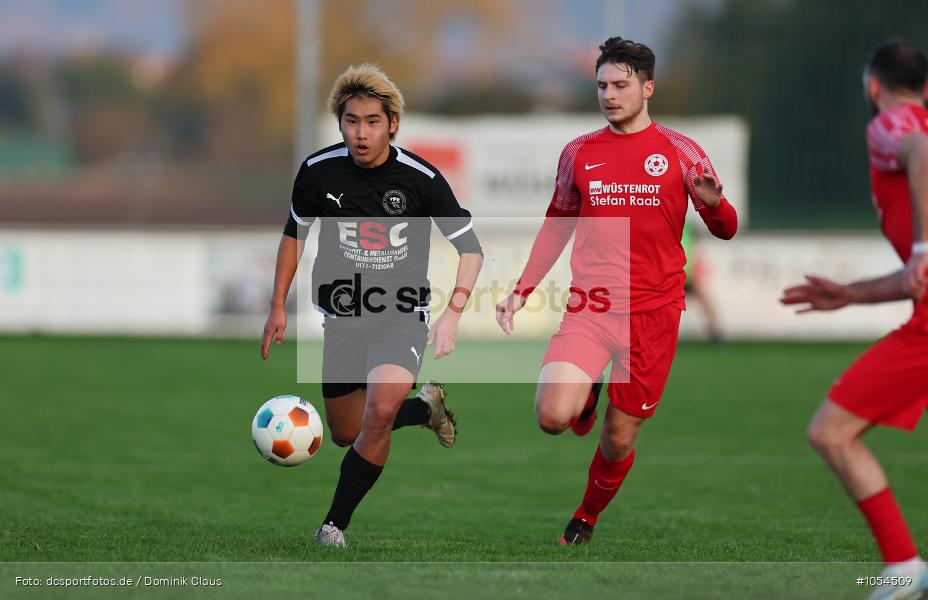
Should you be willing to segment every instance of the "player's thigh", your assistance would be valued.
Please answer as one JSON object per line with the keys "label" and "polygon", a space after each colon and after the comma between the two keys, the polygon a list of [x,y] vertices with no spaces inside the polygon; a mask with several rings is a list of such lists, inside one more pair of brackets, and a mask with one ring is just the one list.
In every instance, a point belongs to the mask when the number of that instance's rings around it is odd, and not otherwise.
{"label": "player's thigh", "polygon": [[591,390],[593,379],[587,372],[574,363],[565,361],[554,361],[543,364],[536,390],[535,406],[537,418],[542,425],[549,425],[553,428],[563,427],[581,412]]}
{"label": "player's thigh", "polygon": [[[356,384],[357,388],[344,394],[331,397],[324,397],[326,419],[332,440],[337,445],[343,446],[352,443],[357,437],[360,431],[365,407],[366,391],[361,384]],[[337,388],[329,388],[328,394],[337,393]]]}
{"label": "player's thigh", "polygon": [[559,330],[552,337],[545,353],[536,391],[535,404],[539,421],[570,421],[581,412],[589,393],[593,381],[597,379],[610,359],[611,353],[600,329],[582,314],[567,313],[562,321]]}

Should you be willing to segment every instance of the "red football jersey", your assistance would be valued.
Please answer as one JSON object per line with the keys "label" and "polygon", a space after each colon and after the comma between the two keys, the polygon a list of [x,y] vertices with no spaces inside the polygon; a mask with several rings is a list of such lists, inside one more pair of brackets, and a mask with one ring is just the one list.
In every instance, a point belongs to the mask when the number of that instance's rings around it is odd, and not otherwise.
{"label": "red football jersey", "polygon": [[[572,286],[586,291],[603,287],[612,292],[627,289],[630,313],[650,311],[669,304],[684,308],[685,254],[681,243],[688,196],[712,233],[725,240],[733,237],[737,228],[737,214],[725,198],[716,208],[708,207],[697,198],[693,182],[700,170],[717,176],[707,156],[700,146],[686,136],[653,122],[642,131],[630,134],[617,134],[607,127],[579,137],[567,144],[560,156],[555,190],[547,212],[547,219],[534,244],[531,255],[517,287],[521,293],[528,294],[547,273],[575,228],[576,236],[571,256]],[[627,217],[628,229],[608,217]]]}
{"label": "red football jersey", "polygon": [[[928,133],[928,110],[923,106],[912,104],[901,104],[888,111],[882,112],[872,118],[867,127],[866,134],[870,166],[871,190],[874,205],[879,217],[881,229],[903,262],[907,262],[911,254],[913,239],[912,206],[907,172],[899,162],[899,144],[904,137],[914,132]],[[928,297],[918,307],[919,313],[928,313]]]}

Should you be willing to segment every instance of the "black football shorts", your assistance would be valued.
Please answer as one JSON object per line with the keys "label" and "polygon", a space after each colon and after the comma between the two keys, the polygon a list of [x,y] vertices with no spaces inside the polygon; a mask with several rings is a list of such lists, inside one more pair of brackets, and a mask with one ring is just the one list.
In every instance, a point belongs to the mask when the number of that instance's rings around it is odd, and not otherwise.
{"label": "black football shorts", "polygon": [[384,364],[393,364],[406,368],[417,379],[428,336],[428,314],[417,311],[411,314],[397,313],[372,317],[348,317],[326,318],[324,323],[323,348],[322,393],[324,398],[335,398],[366,387],[367,374],[375,367]]}

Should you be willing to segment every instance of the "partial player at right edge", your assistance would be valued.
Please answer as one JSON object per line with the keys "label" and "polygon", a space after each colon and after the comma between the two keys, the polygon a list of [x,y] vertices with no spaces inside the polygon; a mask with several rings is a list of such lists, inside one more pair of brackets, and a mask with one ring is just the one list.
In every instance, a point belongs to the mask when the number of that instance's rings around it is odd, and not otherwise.
{"label": "partial player at right edge", "polygon": [[[852,303],[863,304],[914,299],[913,318],[870,348],[839,377],[809,424],[808,439],[835,474],[863,514],[880,549],[885,566],[871,600],[908,600],[928,598],[928,568],[918,552],[879,462],[862,441],[863,434],[878,424],[913,431],[928,406],[928,301],[925,294],[928,272],[928,111],[923,104],[928,80],[928,56],[909,44],[895,41],[877,47],[864,71],[865,94],[874,114],[867,128],[872,194],[882,229],[906,267],[883,277],[843,284],[808,274],[806,283],[786,289],[781,300],[785,305],[805,304],[800,313],[841,308]],[[906,585],[892,585],[899,580],[912,582]]]}

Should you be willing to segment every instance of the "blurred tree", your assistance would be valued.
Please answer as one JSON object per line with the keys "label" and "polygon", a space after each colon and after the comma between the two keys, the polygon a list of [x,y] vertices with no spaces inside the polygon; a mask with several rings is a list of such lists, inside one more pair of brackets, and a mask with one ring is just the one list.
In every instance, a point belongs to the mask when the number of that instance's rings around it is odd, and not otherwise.
{"label": "blurred tree", "polygon": [[[467,80],[472,87],[486,88],[497,82],[497,53],[503,46],[519,16],[515,3],[491,0],[347,0],[322,0],[320,4],[322,28],[321,34],[324,62],[321,72],[320,100],[324,100],[330,82],[349,65],[364,62],[376,62],[393,78],[413,104],[436,88],[440,89],[450,80]],[[465,56],[452,56],[464,50],[469,53]]]}
{"label": "blurred tree", "polygon": [[747,118],[751,132],[750,189],[752,227],[871,227],[876,219],[870,206],[864,130],[869,114],[862,97],[861,70],[874,46],[889,37],[901,37],[928,47],[928,3],[897,0],[874,3],[867,0],[824,0],[813,2],[777,0],[731,0],[717,11],[697,9],[680,22],[672,52],[668,58],[658,57],[658,67],[666,77],[654,99],[654,112],[668,114],[709,113],[735,113]]}
{"label": "blurred tree", "polygon": [[265,3],[246,0],[195,0],[184,4],[190,30],[191,43],[174,74],[165,85],[165,109],[173,120],[175,136],[184,143],[202,143],[207,154],[221,162],[276,163],[289,158],[294,100],[294,6],[292,1]]}
{"label": "blurred tree", "polygon": [[[192,42],[164,89],[162,107],[180,147],[198,148],[220,161],[288,164],[294,124],[295,5],[293,0],[260,3],[249,0],[191,0],[184,5]],[[466,28],[474,37],[467,45],[475,51],[460,62],[468,65],[467,72],[458,76],[480,81],[482,86],[490,86],[494,77],[494,53],[517,14],[507,4],[488,0],[321,0],[319,4],[322,60],[318,99],[322,107],[333,79],[351,63],[378,62],[396,82],[413,105],[435,82],[441,56],[447,51],[449,29]]]}
{"label": "blurred tree", "polygon": [[31,131],[37,129],[39,125],[39,116],[36,110],[35,93],[25,64],[19,61],[9,60],[0,65],[0,131]]}
{"label": "blurred tree", "polygon": [[153,127],[148,96],[135,82],[132,72],[132,63],[128,58],[114,54],[73,55],[60,62],[54,70],[54,77],[64,104],[68,107],[67,121],[70,125],[71,143],[78,162],[98,162],[112,160],[130,155],[144,147]]}

